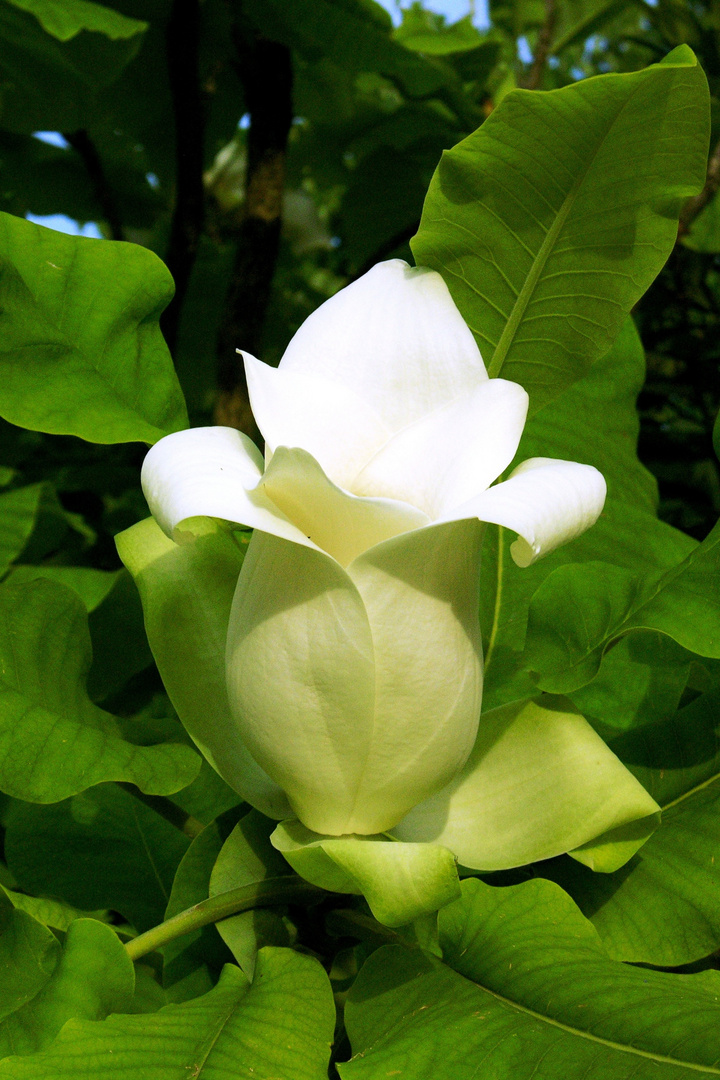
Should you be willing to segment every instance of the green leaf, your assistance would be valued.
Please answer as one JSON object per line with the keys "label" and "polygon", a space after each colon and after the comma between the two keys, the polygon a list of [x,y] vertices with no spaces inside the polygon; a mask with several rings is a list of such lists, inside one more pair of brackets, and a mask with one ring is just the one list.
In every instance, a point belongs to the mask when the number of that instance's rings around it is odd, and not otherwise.
{"label": "green leaf", "polygon": [[[240,820],[225,841],[213,867],[209,885],[210,896],[255,883],[269,877],[281,876],[287,873],[287,862],[270,844],[270,837],[277,823],[253,810]],[[223,920],[217,924],[217,929],[243,971],[252,981],[258,950],[267,945],[289,945],[289,935],[280,913],[274,910],[258,908]]]}
{"label": "green leaf", "polygon": [[355,1056],[338,1070],[344,1080],[402,1075],[418,1080],[469,1080],[480,1075],[505,1080],[534,1076],[540,1080],[585,1080],[589,1075],[619,1080],[676,1080],[681,1076],[717,1076],[720,1041],[718,1037],[720,978],[716,972],[681,977],[625,966],[607,958],[593,930],[564,893],[549,882],[535,881],[499,890],[472,879],[463,883],[463,898],[440,913],[440,932],[445,964],[394,946],[377,951],[367,962],[349,996],[345,1017]]}
{"label": "green leaf", "polygon": [[610,740],[610,745],[663,807],[662,823],[640,854],[618,873],[606,878],[562,859],[537,868],[539,873],[560,883],[569,892],[595,926],[610,954],[618,959],[670,967],[693,962],[720,948],[720,860],[717,855],[720,837],[720,690],[705,693],[668,720],[642,726]]}
{"label": "green leaf", "polygon": [[411,95],[428,96],[446,83],[447,75],[444,70],[396,43],[390,35],[391,23],[382,17],[387,14],[376,4],[370,5],[358,0],[296,0],[291,5],[279,0],[245,0],[244,12],[265,36],[291,46],[310,62],[316,62],[320,56],[354,72],[379,72],[399,79]]}
{"label": "green leaf", "polygon": [[692,223],[689,232],[682,239],[683,245],[691,250],[706,254],[714,254],[720,251],[720,201],[715,196]]}
{"label": "green leaf", "polygon": [[14,804],[8,814],[6,844],[7,861],[20,885],[29,893],[59,897],[74,906],[118,910],[140,933],[163,921],[177,867],[189,844],[188,838],[153,810],[114,784],[100,786],[68,800],[45,807],[19,802]]}
{"label": "green leaf", "polygon": [[52,433],[69,434],[100,443],[140,441],[154,443],[166,433],[188,426],[183,397],[157,320],[173,294],[172,281],[166,268],[151,251],[134,245],[70,236],[0,213],[0,415],[17,425]]}
{"label": "green leaf", "polygon": [[522,669],[521,653],[525,639],[528,611],[532,596],[553,570],[567,563],[601,560],[634,570],[664,570],[681,562],[698,544],[692,538],[656,519],[656,481],[638,460],[636,450],[639,427],[635,401],[645,376],[645,359],[634,325],[628,319],[611,350],[584,376],[532,417],[526,426],[515,463],[535,455],[583,461],[598,468],[608,481],[609,495],[601,518],[587,533],[529,568],[517,569],[509,553],[511,533],[489,525],[485,542],[481,580],[482,616],[485,650],[485,680],[484,699],[486,708],[535,693],[535,683]]}
{"label": "green leaf", "polygon": [[[223,846],[236,824],[240,808],[234,808],[209,824],[193,841],[178,866],[164,917],[164,921],[208,898],[211,873]],[[202,967],[219,968],[229,960],[229,954],[218,937],[218,927],[210,925],[167,943],[163,950],[163,979],[165,987],[173,985]]]}
{"label": "green leaf", "polygon": [[402,44],[405,48],[430,55],[443,55],[466,52],[477,48],[483,41],[483,37],[474,26],[470,14],[450,25],[446,24],[444,17],[423,9],[420,4],[414,4],[403,10],[401,23],[393,33],[394,39]]}
{"label": "green leaf", "polygon": [[82,1068],[92,1061],[93,1080],[175,1080],[182,1076],[234,1078],[266,1077],[275,1080],[325,1080],[336,1015],[329,981],[317,960],[282,949],[266,949],[259,954],[257,973],[251,986],[239,969],[228,965],[218,986],[203,997],[144,1016],[115,1016],[101,1023],[70,1021],[50,1050],[26,1059],[10,1058],[0,1063],[0,1080],[74,1080]]}
{"label": "green leaf", "polygon": [[126,741],[115,718],[92,704],[83,686],[90,661],[90,645],[84,606],[75,592],[49,581],[39,580],[26,585],[5,585],[0,591],[0,790],[16,797],[42,803],[55,802],[106,780],[131,781],[148,794],[169,794],[189,784],[201,766],[198,756],[188,747],[173,743],[142,747]]}
{"label": "green leaf", "polygon": [[284,856],[295,871],[307,880],[327,890],[364,896],[375,918],[386,926],[403,926],[435,911],[457,897],[459,887],[455,858],[447,848],[429,843],[406,843],[388,841],[386,836],[349,836],[341,837],[319,836],[295,820],[279,824],[271,838],[272,843]]}
{"label": "green leaf", "polygon": [[602,74],[544,94],[521,90],[508,94],[480,129],[444,155],[429,189],[420,229],[411,246],[417,262],[439,270],[478,341],[490,373],[521,383],[528,391],[535,411],[583,374],[611,345],[629,311],[654,279],[674,245],[681,202],[702,188],[706,171],[708,135],[708,100],[704,75],[689,47],[681,46],[659,64],[631,74]]}
{"label": "green leaf", "polygon": [[[30,2],[19,4],[4,1],[0,6],[0,76],[3,88],[0,112],[3,127],[13,132],[28,134],[38,130],[75,131],[89,126],[107,111],[107,102],[103,103],[102,94],[115,82],[138,51],[143,39],[139,32],[111,37],[105,33],[83,29],[69,40],[59,40],[44,28],[34,14],[20,8],[30,6]],[[51,0],[35,0],[32,6],[51,18],[55,15],[54,24],[59,27],[58,16],[62,17],[66,28],[88,19],[77,18],[78,0],[65,0],[51,5]],[[110,13],[104,20],[119,25]],[[127,20],[126,26],[136,20]]]}
{"label": "green leaf", "polygon": [[32,1000],[47,982],[56,966],[61,946],[52,932],[38,922],[29,914],[14,907],[4,889],[0,889],[0,984],[0,1021]]}
{"label": "green leaf", "polygon": [[8,0],[14,6],[35,16],[46,31],[61,41],[68,41],[83,30],[99,32],[113,40],[129,38],[144,32],[148,23],[129,18],[114,10],[103,5],[86,0]]}
{"label": "green leaf", "polygon": [[[87,567],[46,564],[39,566],[21,565],[12,569],[6,580],[7,584],[19,585],[42,579],[53,581],[73,590],[82,600],[88,613],[93,612],[106,598],[116,585],[121,571],[105,571]],[[4,527],[6,519],[1,500],[7,496],[0,496],[0,524]]]}
{"label": "green leaf", "polygon": [[4,573],[15,559],[20,555],[29,539],[35,525],[44,488],[44,484],[37,484],[8,492],[0,495],[0,574]]}
{"label": "green leaf", "polygon": [[133,966],[120,940],[109,925],[90,919],[78,919],[69,926],[62,952],[52,973],[35,997],[0,1023],[0,1060],[10,1055],[27,1055],[48,1047],[66,1021],[75,1018],[102,1020],[111,1012],[123,1012],[132,1007],[135,980]]}
{"label": "green leaf", "polygon": [[533,598],[530,608],[525,658],[528,667],[539,674],[540,688],[553,692],[567,693],[584,686],[597,674],[605,652],[615,640],[631,631],[653,630],[667,635],[688,651],[713,659],[720,656],[720,523],[681,563],[660,574],[642,574],[602,563],[559,567],[544,581]]}

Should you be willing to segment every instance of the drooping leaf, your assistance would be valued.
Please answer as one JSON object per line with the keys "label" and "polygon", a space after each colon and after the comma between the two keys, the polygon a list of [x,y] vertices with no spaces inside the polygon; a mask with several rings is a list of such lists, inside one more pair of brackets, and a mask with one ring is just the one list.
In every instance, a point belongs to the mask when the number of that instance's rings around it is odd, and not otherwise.
{"label": "drooping leaf", "polygon": [[76,435],[93,442],[106,443],[136,441],[155,442],[166,433],[188,426],[185,405],[157,319],[172,296],[173,285],[167,270],[152,252],[134,245],[70,236],[0,213],[0,289],[2,344],[0,351],[0,415],[18,425],[48,432]]}
{"label": "drooping leaf", "polygon": [[40,580],[24,585],[5,585],[0,592],[0,655],[3,670],[0,679],[0,789],[21,799],[45,803],[58,801],[103,781],[118,780],[133,782],[147,793],[166,794],[186,786],[195,776],[201,763],[191,748],[170,742],[151,746],[136,745],[123,738],[117,719],[92,704],[83,685],[91,659],[85,607],[75,592],[54,582]]}
{"label": "drooping leaf", "polygon": [[26,912],[16,909],[4,890],[0,888],[0,970],[2,974],[0,981],[0,1021],[33,999],[50,977],[57,963],[60,951],[59,943],[53,933]]}
{"label": "drooping leaf", "polygon": [[118,910],[140,933],[163,921],[177,867],[189,844],[187,837],[153,810],[114,784],[106,784],[48,807],[16,802],[7,816],[6,857],[21,887],[30,893],[58,897],[77,907]]}
{"label": "drooping leaf", "polygon": [[681,977],[625,966],[607,958],[593,930],[563,891],[542,880],[499,890],[472,879],[463,883],[463,898],[440,913],[440,934],[445,964],[397,947],[386,947],[371,956],[350,993],[345,1015],[355,1057],[339,1069],[343,1080],[405,1074],[416,1080],[469,1080],[480,1075],[506,1080],[531,1075],[538,1080],[580,1080],[595,1075],[620,1080],[678,1080],[679,1076],[716,1075],[720,1044],[718,1033],[720,976],[715,972]]}
{"label": "drooping leaf", "polygon": [[507,95],[479,130],[444,155],[427,196],[420,229],[411,246],[417,262],[441,271],[460,310],[476,336],[491,376],[499,375],[523,384],[535,411],[578,378],[610,347],[629,311],[657,274],[675,243],[677,217],[684,199],[700,190],[705,180],[708,133],[705,77],[690,49],[683,45],[661,63],[637,72],[586,79],[544,94],[520,90]]}
{"label": "drooping leaf", "polygon": [[204,996],[183,1004],[168,1006],[153,1014],[135,1017],[115,1016],[101,1023],[70,1021],[49,1050],[25,1059],[11,1057],[0,1063],[0,1080],[75,1080],[83,1062],[92,1061],[94,1080],[176,1080],[180,1076],[241,1078],[266,1077],[276,1080],[325,1080],[336,1014],[329,981],[317,960],[283,949],[266,949],[259,954],[257,973],[251,986],[237,967],[227,966],[217,987]]}

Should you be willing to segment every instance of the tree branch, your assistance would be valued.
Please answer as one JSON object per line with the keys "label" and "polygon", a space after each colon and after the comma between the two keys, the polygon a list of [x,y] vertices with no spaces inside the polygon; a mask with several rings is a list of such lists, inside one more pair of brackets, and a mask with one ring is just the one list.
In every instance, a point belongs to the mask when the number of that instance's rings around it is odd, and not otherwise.
{"label": "tree branch", "polygon": [[238,73],[243,86],[250,123],[248,131],[248,156],[243,216],[238,231],[238,243],[218,341],[218,375],[219,393],[215,410],[215,423],[236,427],[252,435],[256,433],[249,404],[243,367],[236,353],[238,347],[253,353],[259,352],[260,339],[279,250],[287,141],[292,119],[292,64],[290,52],[286,46],[254,36],[236,23],[233,34],[238,60]]}
{"label": "tree branch", "polygon": [[166,49],[175,129],[176,195],[166,258],[166,262],[175,282],[175,296],[163,315],[162,324],[164,334],[171,351],[175,346],[182,307],[196,257],[204,222],[203,154],[204,150],[204,109],[200,81],[199,58],[200,15],[199,0],[173,0],[166,32]]}
{"label": "tree branch", "polygon": [[720,141],[718,141],[709,160],[705,184],[701,192],[687,201],[684,206],[680,215],[677,237],[678,241],[688,234],[692,224],[702,211],[714,198],[720,186]]}
{"label": "tree branch", "polygon": [[112,190],[108,182],[98,150],[85,129],[80,129],[74,132],[63,133],[63,137],[79,156],[83,162],[92,186],[95,197],[100,207],[104,220],[108,223],[112,240],[124,240],[124,235],[122,223]]}
{"label": "tree branch", "polygon": [[557,19],[557,5],[556,0],[545,0],[545,17],[544,22],[540,30],[532,63],[526,77],[521,84],[526,89],[535,90],[539,88],[542,79],[542,75],[549,55]]}

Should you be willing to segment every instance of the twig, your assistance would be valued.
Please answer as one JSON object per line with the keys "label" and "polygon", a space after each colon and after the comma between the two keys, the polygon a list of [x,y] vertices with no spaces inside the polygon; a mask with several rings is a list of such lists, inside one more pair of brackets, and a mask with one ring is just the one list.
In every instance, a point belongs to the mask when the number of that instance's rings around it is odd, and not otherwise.
{"label": "twig", "polygon": [[166,46],[175,130],[176,194],[166,261],[175,282],[175,296],[163,315],[162,324],[164,334],[171,351],[175,346],[182,307],[197,253],[204,220],[203,156],[204,134],[204,107],[200,84],[199,59],[200,15],[199,0],[173,0],[166,32]]}
{"label": "twig", "polygon": [[71,147],[75,150],[82,160],[92,185],[94,195],[100,207],[104,219],[107,223],[113,240],[124,240],[124,234],[120,215],[100,157],[97,149],[84,128],[76,131],[64,133],[63,136]]}
{"label": "twig", "polygon": [[259,351],[260,339],[279,250],[287,139],[292,121],[292,64],[290,52],[286,46],[254,36],[236,23],[232,31],[238,59],[237,71],[243,85],[250,120],[244,212],[238,231],[238,243],[218,341],[218,375],[219,393],[215,410],[215,423],[236,427],[252,435],[256,433],[249,405],[243,367],[236,354],[237,347],[255,353]]}
{"label": "twig", "polygon": [[320,900],[330,894],[295,875],[288,875],[269,879],[219,894],[201,902],[127,942],[125,948],[131,960],[135,961],[177,938],[211,923],[217,922],[243,911],[304,900]]}
{"label": "twig", "polygon": [[720,186],[720,141],[718,141],[709,160],[705,183],[700,193],[692,197],[686,202],[680,215],[677,237],[678,241],[688,234],[692,224],[702,211],[714,198]]}
{"label": "twig", "polygon": [[535,90],[539,88],[544,70],[550,51],[557,18],[557,5],[556,0],[545,0],[545,19],[539,32],[532,64],[525,79],[520,84],[526,89]]}

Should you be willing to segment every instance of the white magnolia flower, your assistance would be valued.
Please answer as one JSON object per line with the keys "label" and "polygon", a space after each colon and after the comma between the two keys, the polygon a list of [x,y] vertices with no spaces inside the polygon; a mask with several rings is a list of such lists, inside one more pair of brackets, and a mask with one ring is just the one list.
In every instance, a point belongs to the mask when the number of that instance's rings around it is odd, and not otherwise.
{"label": "white magnolia flower", "polygon": [[[321,835],[375,834],[394,829],[401,839],[445,842],[467,865],[502,864],[497,831],[504,797],[522,807],[522,738],[537,742],[537,722],[499,720],[493,746],[478,738],[483,668],[478,616],[478,585],[483,522],[498,523],[519,534],[511,549],[516,564],[525,566],[591,527],[603,507],[606,485],[597,469],[578,463],[538,458],[523,462],[503,482],[490,486],[514,460],[529,404],[524,388],[505,380],[488,378],[479,350],[439,274],[395,260],[382,264],[323,304],[298,330],[277,369],[244,355],[252,407],[267,446],[265,461],[249,439],[231,428],[201,428],[170,434],[149,450],[143,470],[143,487],[154,518],[168,539],[145,540],[158,554],[195,535],[190,518],[215,518],[255,529],[220,635],[226,633],[227,701],[219,691],[189,706],[179,690],[175,705],[191,732],[229,782],[260,809],[277,817],[294,816]],[[543,858],[658,809],[580,716],[565,707],[558,732],[548,726],[541,759],[569,748],[572,767],[547,780],[544,813],[552,834],[552,802],[571,823],[561,838],[544,838]],[[121,539],[120,550],[143,588],[139,568],[152,562]],[[206,646],[203,663],[218,664],[218,641]],[[510,747],[515,779],[507,780],[507,764],[497,746]],[[483,834],[493,828],[494,855],[483,856]],[[529,830],[525,809],[514,827]],[[588,774],[577,780],[581,756]],[[213,682],[198,671],[199,686]]]}

